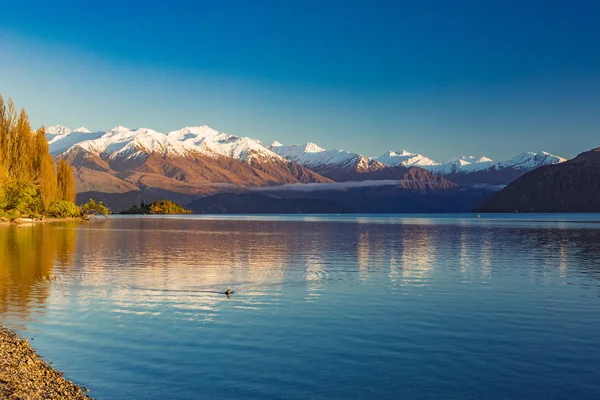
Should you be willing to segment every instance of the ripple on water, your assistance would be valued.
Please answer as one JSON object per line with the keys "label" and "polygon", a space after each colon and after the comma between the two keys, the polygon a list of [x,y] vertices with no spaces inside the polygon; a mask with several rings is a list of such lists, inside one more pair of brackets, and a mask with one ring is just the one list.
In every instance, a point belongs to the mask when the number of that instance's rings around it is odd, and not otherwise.
{"label": "ripple on water", "polygon": [[[596,345],[600,324],[600,230],[582,217],[536,216],[541,222],[495,216],[478,219],[464,216],[383,216],[269,217],[111,218],[100,224],[35,227],[29,230],[0,231],[0,321],[35,336],[34,346],[72,379],[87,386],[99,398],[245,398],[489,398],[592,398],[599,392],[600,350]],[[234,291],[230,299],[223,294],[228,288]]]}

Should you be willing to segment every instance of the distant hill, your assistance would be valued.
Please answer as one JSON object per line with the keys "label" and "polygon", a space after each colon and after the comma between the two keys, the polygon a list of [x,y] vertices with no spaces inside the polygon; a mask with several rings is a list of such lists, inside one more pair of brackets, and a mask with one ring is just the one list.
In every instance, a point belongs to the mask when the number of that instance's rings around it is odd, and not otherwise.
{"label": "distant hill", "polygon": [[[202,197],[194,195],[155,189],[137,190],[120,193],[107,193],[91,191],[77,194],[77,203],[81,204],[92,198],[105,204],[115,213],[127,210],[133,204],[140,204],[142,200],[149,202],[156,200],[167,199],[177,202],[198,213],[223,213],[228,210],[233,213],[296,213],[300,212],[315,213],[353,213],[384,213],[447,212],[469,212],[476,206],[496,192],[488,188],[457,188],[442,190],[412,190],[393,185],[384,186],[360,187],[355,188],[299,191],[291,189],[285,186],[260,189],[256,188],[252,192],[244,191],[235,191]],[[189,205],[194,204],[195,208]]]}
{"label": "distant hill", "polygon": [[319,199],[338,203],[358,213],[446,213],[471,212],[474,207],[496,192],[491,188],[453,188],[442,190],[415,190],[407,189],[394,185],[386,185],[384,186],[375,186],[340,189],[304,191],[287,190],[283,187],[275,192],[269,188],[269,194],[275,194],[280,198],[307,199]]}
{"label": "distant hill", "polygon": [[223,193],[202,198],[192,202],[187,207],[196,213],[207,214],[300,214],[323,213],[350,213],[352,210],[335,202],[317,199],[287,198],[277,198],[260,194],[245,193],[241,194],[227,193]]}
{"label": "distant hill", "polygon": [[322,175],[336,182],[363,181],[380,181],[385,180],[398,181],[396,186],[403,189],[420,190],[432,190],[456,188],[457,185],[444,177],[436,175],[422,168],[398,166],[392,167],[386,166],[385,168],[367,171],[343,170],[343,169],[327,172]]}
{"label": "distant hill", "polygon": [[600,212],[600,147],[590,151],[582,153],[573,159],[559,164],[540,167],[524,175],[507,186],[480,206],[475,208],[475,212]]}

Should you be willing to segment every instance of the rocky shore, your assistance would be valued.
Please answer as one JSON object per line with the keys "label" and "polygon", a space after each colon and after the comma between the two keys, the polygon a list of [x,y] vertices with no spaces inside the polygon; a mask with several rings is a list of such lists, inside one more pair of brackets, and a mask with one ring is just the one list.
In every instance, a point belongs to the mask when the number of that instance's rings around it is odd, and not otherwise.
{"label": "rocky shore", "polygon": [[46,399],[90,399],[84,394],[87,390],[64,378],[62,373],[57,371],[47,364],[30,346],[27,340],[20,337],[12,331],[0,326],[0,399],[25,399],[29,400]]}

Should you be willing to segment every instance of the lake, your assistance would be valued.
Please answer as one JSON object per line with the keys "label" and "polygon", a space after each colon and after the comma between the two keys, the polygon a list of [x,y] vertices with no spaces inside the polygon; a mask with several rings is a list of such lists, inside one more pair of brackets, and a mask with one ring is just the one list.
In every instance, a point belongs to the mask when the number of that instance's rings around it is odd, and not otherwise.
{"label": "lake", "polygon": [[[31,344],[70,379],[89,388],[91,396],[100,399],[344,399],[349,398],[372,399],[600,399],[600,215],[462,215],[258,216],[113,217],[85,223],[52,223],[33,226],[0,226],[0,323],[34,339]],[[229,299],[224,293],[228,288],[234,292]]]}

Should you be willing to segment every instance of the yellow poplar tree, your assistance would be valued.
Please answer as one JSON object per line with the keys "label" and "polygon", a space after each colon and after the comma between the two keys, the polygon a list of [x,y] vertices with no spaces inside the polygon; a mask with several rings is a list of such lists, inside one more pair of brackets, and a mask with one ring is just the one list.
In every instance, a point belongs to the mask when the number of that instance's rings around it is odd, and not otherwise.
{"label": "yellow poplar tree", "polygon": [[75,181],[73,176],[72,167],[63,159],[59,159],[57,167],[58,199],[73,202],[75,202],[76,196]]}
{"label": "yellow poplar tree", "polygon": [[[63,160],[59,162],[58,168],[55,167],[54,160],[50,154],[44,128],[40,128],[36,133],[31,128],[27,114],[24,109],[18,113],[11,99],[5,101],[0,95],[0,215],[9,215],[9,219],[21,216],[38,216],[48,211],[56,200],[75,201],[75,183],[72,167]],[[73,203],[72,207],[77,208]]]}
{"label": "yellow poplar tree", "polygon": [[28,116],[25,110],[21,110],[12,137],[10,156],[10,163],[8,164],[11,169],[12,175],[17,181],[31,182],[33,173],[33,133],[30,126]]}
{"label": "yellow poplar tree", "polygon": [[16,119],[16,109],[12,100],[10,98],[7,105],[0,95],[0,158],[4,166],[8,169],[12,160],[10,156],[12,147],[12,142],[15,129]]}
{"label": "yellow poplar tree", "polygon": [[36,172],[42,202],[42,206],[45,212],[47,210],[51,203],[57,199],[58,189],[57,174],[55,168],[53,159],[49,152],[48,143],[45,136],[45,130],[42,126],[36,133],[35,140],[35,149],[34,168]]}

